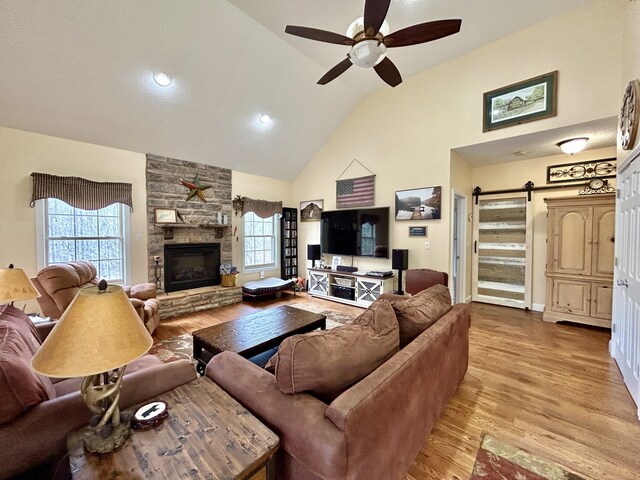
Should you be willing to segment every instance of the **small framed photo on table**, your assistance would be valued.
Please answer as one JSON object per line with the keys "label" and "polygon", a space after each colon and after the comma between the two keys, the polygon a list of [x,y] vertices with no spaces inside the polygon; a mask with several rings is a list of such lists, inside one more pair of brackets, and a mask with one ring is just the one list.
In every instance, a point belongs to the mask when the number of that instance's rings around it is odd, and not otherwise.
{"label": "small framed photo on table", "polygon": [[177,223],[177,210],[170,208],[155,208],[154,212],[155,224],[173,224]]}

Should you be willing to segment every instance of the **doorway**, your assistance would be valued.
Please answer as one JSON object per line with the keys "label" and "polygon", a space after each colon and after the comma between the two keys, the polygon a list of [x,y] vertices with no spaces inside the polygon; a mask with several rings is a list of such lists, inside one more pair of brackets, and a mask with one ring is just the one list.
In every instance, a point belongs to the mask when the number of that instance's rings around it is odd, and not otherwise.
{"label": "doorway", "polygon": [[451,229],[452,247],[451,280],[450,285],[453,303],[466,302],[466,249],[467,227],[467,196],[460,192],[452,188],[452,212]]}
{"label": "doorway", "polygon": [[481,302],[526,309],[531,309],[532,250],[533,224],[531,203],[526,192],[509,194],[489,195],[480,197],[474,205],[473,224],[473,300]]}

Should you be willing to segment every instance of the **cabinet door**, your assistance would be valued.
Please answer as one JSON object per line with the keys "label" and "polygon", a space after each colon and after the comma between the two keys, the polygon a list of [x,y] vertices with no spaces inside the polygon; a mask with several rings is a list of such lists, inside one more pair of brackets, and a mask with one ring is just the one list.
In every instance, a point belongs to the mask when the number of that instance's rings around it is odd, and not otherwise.
{"label": "cabinet door", "polygon": [[356,297],[358,302],[372,302],[376,300],[383,292],[383,287],[382,289],[383,281],[381,280],[375,280],[358,278],[356,285]]}
{"label": "cabinet door", "polygon": [[592,275],[605,276],[610,278],[613,276],[614,258],[615,218],[614,204],[610,206],[599,206],[593,207],[593,242],[592,265]]}
{"label": "cabinet door", "polygon": [[328,275],[325,273],[310,271],[309,276],[308,289],[309,293],[323,295],[328,295]]}
{"label": "cabinet door", "polygon": [[604,284],[597,283],[592,284],[591,297],[591,316],[607,320],[611,320],[612,316],[612,309],[613,287],[611,284]]}
{"label": "cabinet door", "polygon": [[551,265],[548,265],[549,270],[558,273],[591,275],[592,239],[592,206],[571,206],[550,209],[550,238],[548,236]]}
{"label": "cabinet door", "polygon": [[552,289],[552,311],[588,316],[590,315],[590,305],[591,283],[577,280],[554,278]]}

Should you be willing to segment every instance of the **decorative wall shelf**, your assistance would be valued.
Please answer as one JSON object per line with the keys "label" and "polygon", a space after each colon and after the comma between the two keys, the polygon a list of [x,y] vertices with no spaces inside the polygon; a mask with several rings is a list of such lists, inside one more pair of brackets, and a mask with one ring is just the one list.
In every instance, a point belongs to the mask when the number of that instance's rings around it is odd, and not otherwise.
{"label": "decorative wall shelf", "polygon": [[155,226],[163,229],[164,239],[166,240],[170,240],[174,238],[173,228],[194,228],[215,229],[215,238],[222,238],[228,232],[231,227],[231,224],[212,224],[208,223],[196,224],[174,223],[166,223],[160,224],[156,223]]}

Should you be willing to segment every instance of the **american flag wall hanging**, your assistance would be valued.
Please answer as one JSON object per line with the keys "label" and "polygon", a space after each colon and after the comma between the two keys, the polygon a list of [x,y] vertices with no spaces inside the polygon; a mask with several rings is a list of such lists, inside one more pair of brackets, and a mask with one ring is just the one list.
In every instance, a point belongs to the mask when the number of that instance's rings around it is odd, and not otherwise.
{"label": "american flag wall hanging", "polygon": [[340,180],[336,180],[336,208],[343,208],[365,206],[374,206],[374,186],[375,174],[369,176]]}

